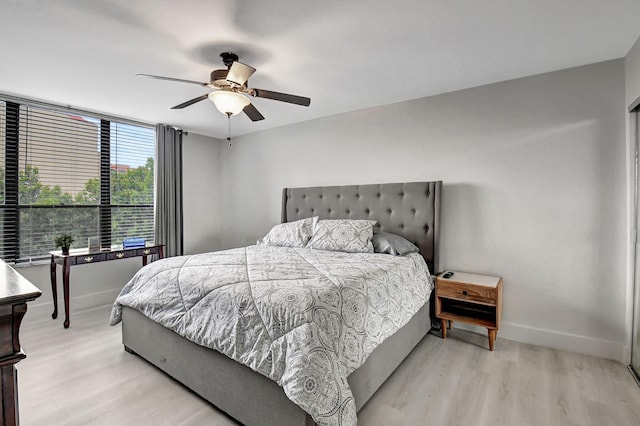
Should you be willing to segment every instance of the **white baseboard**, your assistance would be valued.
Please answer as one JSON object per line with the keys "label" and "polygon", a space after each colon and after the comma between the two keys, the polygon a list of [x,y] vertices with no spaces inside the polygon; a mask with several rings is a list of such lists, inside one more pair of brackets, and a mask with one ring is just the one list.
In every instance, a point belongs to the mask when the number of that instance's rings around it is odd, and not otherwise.
{"label": "white baseboard", "polygon": [[[113,303],[120,292],[122,288],[118,288],[69,298],[70,314],[72,320],[73,312],[80,310]],[[53,301],[41,303],[36,302],[28,303],[27,318],[31,320],[51,319],[51,315],[53,312]],[[58,303],[58,320],[64,321],[64,300],[59,296]]]}
{"label": "white baseboard", "polygon": [[[540,329],[507,322],[502,322],[498,334],[498,339],[503,338],[515,341],[567,351],[576,352],[601,358],[610,359],[621,363],[625,365],[629,364],[630,351],[628,347],[617,342],[598,339],[579,335],[564,333],[552,330]],[[485,329],[461,323],[455,323],[454,327],[478,333],[486,333]]]}

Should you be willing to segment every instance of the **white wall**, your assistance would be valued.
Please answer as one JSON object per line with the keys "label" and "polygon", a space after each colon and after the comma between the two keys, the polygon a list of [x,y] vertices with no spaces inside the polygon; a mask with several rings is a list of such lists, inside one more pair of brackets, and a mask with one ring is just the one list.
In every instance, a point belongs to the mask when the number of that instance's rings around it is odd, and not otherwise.
{"label": "white wall", "polygon": [[[218,212],[219,184],[219,161],[220,141],[200,135],[190,134],[183,137],[184,247],[186,253],[192,253],[217,250],[220,246],[218,231],[221,226]],[[70,298],[71,320],[73,325],[73,312],[85,308],[113,302],[122,288],[141,266],[141,258],[135,258],[89,265],[75,266],[70,269]],[[42,318],[51,314],[53,310],[49,263],[37,265],[19,267],[15,269],[42,290],[42,296],[28,305],[28,318]],[[59,323],[64,320],[61,267],[57,267]]]}
{"label": "white wall", "polygon": [[220,231],[221,227],[220,214],[220,153],[222,142],[209,137],[191,133],[183,138],[183,196],[184,248],[185,254],[191,254],[219,250],[221,246]]}
{"label": "white wall", "polygon": [[279,221],[282,187],[433,180],[444,179],[441,261],[443,268],[504,276],[504,324],[498,336],[622,360],[628,351],[625,330],[626,286],[626,213],[627,202],[625,160],[624,61],[617,60],[321,119],[236,138],[231,147],[221,147],[223,248],[252,244]]}

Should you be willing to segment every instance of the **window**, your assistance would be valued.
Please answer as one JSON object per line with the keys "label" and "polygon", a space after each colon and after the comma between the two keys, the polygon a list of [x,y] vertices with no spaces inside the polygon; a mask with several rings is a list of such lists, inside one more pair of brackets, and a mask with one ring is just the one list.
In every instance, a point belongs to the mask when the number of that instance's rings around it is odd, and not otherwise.
{"label": "window", "polygon": [[153,214],[155,131],[152,127],[117,121],[94,115],[68,111],[46,105],[7,101],[0,103],[0,221],[2,228],[0,235],[0,257],[9,262],[23,262],[46,257],[48,251],[53,250],[55,237],[62,233],[71,233],[75,240],[73,247],[87,247],[87,238],[98,237],[102,247],[120,245],[125,237],[143,237],[151,242],[154,236],[154,219]]}
{"label": "window", "polygon": [[124,238],[134,236],[144,237],[151,242],[154,237],[154,168],[155,130],[123,123],[111,122],[110,137],[111,144],[110,177],[111,217],[112,243],[121,244]]}
{"label": "window", "polygon": [[[5,123],[5,102],[0,101],[0,205],[4,205],[4,198],[5,200],[4,189],[5,175],[4,171],[5,157],[4,143],[6,130]],[[0,215],[2,214],[2,210],[0,210]],[[1,222],[1,215],[0,217],[0,224]]]}

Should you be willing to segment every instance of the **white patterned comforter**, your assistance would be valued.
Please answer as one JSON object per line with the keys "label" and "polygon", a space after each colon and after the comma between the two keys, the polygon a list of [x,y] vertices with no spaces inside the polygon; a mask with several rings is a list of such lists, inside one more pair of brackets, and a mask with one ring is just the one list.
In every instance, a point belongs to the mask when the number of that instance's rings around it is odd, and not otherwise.
{"label": "white patterned comforter", "polygon": [[346,377],[364,363],[371,352],[388,337],[408,322],[429,298],[433,284],[426,264],[420,255],[414,254],[402,257],[383,254],[354,254],[317,250],[258,245],[218,252],[162,259],[142,268],[122,290],[112,309],[111,326],[120,322],[122,305],[136,309],[151,319],[198,344],[218,351],[268,377],[282,386],[287,396],[322,425],[356,425],[356,407]]}

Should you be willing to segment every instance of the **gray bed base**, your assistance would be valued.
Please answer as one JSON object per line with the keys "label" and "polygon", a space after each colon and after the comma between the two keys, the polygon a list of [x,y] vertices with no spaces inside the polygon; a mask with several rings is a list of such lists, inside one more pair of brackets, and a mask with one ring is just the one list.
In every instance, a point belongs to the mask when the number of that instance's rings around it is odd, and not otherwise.
{"label": "gray bed base", "polygon": [[[135,310],[123,306],[122,319],[122,335],[125,348],[147,360],[237,420],[247,425],[310,426],[315,424],[309,415],[288,399],[283,390],[275,382],[215,351],[199,346],[150,320]],[[282,221],[286,222],[317,215],[322,219],[346,218],[378,220],[381,230],[402,235],[417,244],[433,275],[439,271],[438,258],[441,181],[300,188],[284,188],[283,193]],[[361,408],[431,329],[430,303],[426,303],[408,323],[374,350],[365,363],[348,377],[357,408]]]}
{"label": "gray bed base", "polygon": [[[180,336],[174,332],[154,322],[132,308],[122,307],[122,336],[125,349],[142,357],[235,419],[246,425],[287,426],[311,426],[316,424],[310,416],[286,397],[283,389],[270,379],[216,351],[198,345]],[[358,410],[362,407],[427,333],[430,328],[429,304],[426,304],[405,326],[375,349],[365,363],[347,378]]]}

